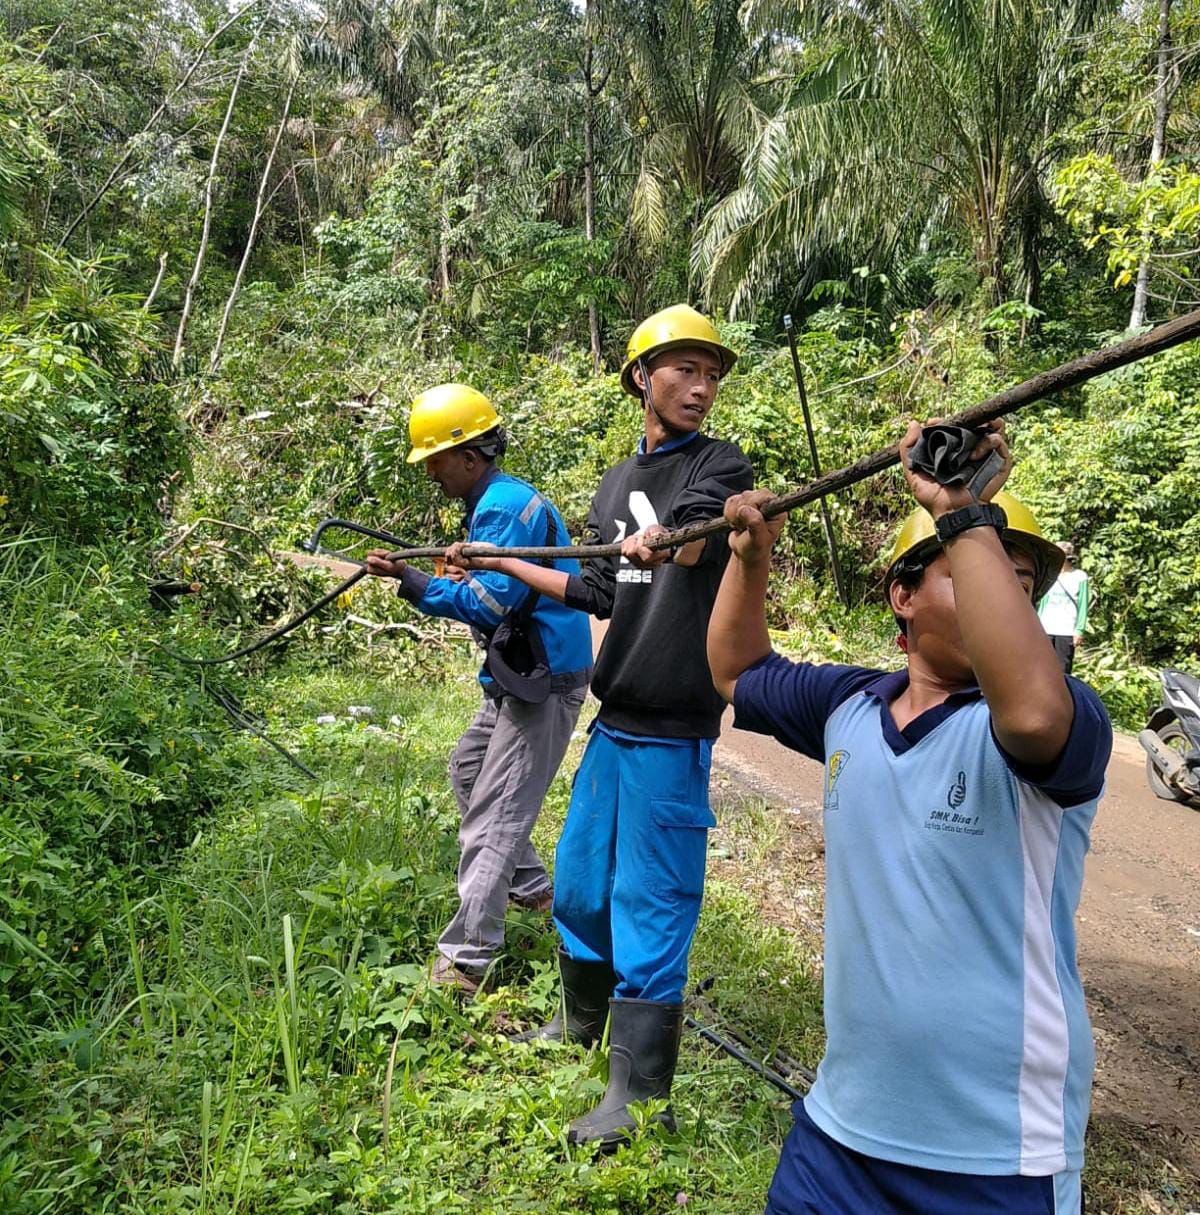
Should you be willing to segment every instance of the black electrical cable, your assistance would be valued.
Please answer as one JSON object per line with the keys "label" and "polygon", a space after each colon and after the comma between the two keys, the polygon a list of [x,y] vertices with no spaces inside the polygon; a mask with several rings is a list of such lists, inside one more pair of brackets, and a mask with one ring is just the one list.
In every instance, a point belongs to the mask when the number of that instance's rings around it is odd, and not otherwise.
{"label": "black electrical cable", "polygon": [[[978,427],[1035,402],[1078,386],[1096,377],[1200,337],[1200,308],[1142,334],[1047,370],[980,403],[943,420],[944,425]],[[898,445],[892,444],[764,503],[761,510],[768,520],[804,504],[845,489],[900,462]],[[581,546],[503,546],[471,543],[464,548],[464,556],[509,556],[527,559],[568,558],[583,560],[620,556],[620,543]],[[644,544],[652,551],[681,547],[701,538],[729,531],[731,526],[721,516],[680,529],[652,535]],[[395,560],[443,556],[444,548],[429,546],[397,552]]]}
{"label": "black electrical cable", "polygon": [[202,685],[211,698],[217,703],[236,726],[249,732],[268,744],[290,764],[312,780],[317,781],[321,779],[319,775],[306,765],[295,755],[266,734],[262,728],[246,713],[240,701],[234,695],[203,679]]}
{"label": "black electrical cable", "polygon": [[[977,427],[1029,404],[1200,336],[1200,308],[1142,334],[1043,372],[943,421],[943,425]],[[760,508],[767,519],[846,488],[899,462],[898,446],[891,445],[769,501]],[[156,643],[167,655],[190,665],[202,666],[236,661],[287,635],[366,576],[364,568],[312,605],[302,615],[243,648],[224,656],[197,659]],[[522,546],[467,545],[464,556],[508,556],[538,560],[549,558],[599,559],[621,555],[620,543],[594,545]],[[679,548],[691,542],[730,530],[730,524],[721,516],[680,529],[655,534],[645,542],[651,551]],[[387,555],[392,561],[442,557],[446,546],[402,548]],[[372,534],[360,525],[348,525],[353,529]],[[345,526],[349,521],[334,521]]]}
{"label": "black electrical cable", "polygon": [[803,1099],[804,1092],[791,1085],[781,1074],[754,1058],[697,1021],[689,1015],[685,1015],[685,1024],[703,1038],[758,1074],[779,1090],[794,1100]]}
{"label": "black electrical cable", "polygon": [[[779,1068],[798,1078],[809,1088],[815,1080],[815,1073],[782,1051],[766,1048],[747,1031],[726,1024],[724,1028],[732,1042],[685,1013],[685,1024],[706,1040],[761,1076],[779,1090],[795,1100],[802,1099],[804,1092],[791,1083]],[[710,976],[697,985],[686,1001],[686,1006],[696,1011],[702,1011],[726,1021],[705,995],[715,984],[715,978]],[[767,1058],[776,1063],[774,1067],[767,1063]]]}
{"label": "black electrical cable", "polygon": [[368,575],[365,567],[316,601],[299,616],[237,651],[217,657],[197,658],[182,653],[156,641],[155,645],[169,656],[188,665],[203,666],[232,662],[249,655],[280,639],[300,626]]}
{"label": "black electrical cable", "polygon": [[301,547],[311,553],[324,553],[345,560],[356,560],[356,564],[365,564],[336,551],[324,549],[321,544],[321,538],[328,529],[350,531],[366,537],[376,539],[395,548],[409,548],[414,547],[410,542],[394,534],[338,517],[327,517],[317,527],[309,540],[302,542]]}
{"label": "black electrical cable", "polygon": [[[299,616],[237,651],[217,657],[195,658],[155,641],[156,646],[169,656],[188,665],[203,666],[232,662],[249,655],[289,634],[342,595],[368,574],[364,563],[356,573],[315,602]],[[311,552],[321,552],[320,540],[324,532],[330,528],[350,531],[391,544],[412,548],[405,540],[393,534],[340,518],[327,518],[320,523],[310,539],[300,546]],[[403,552],[389,554],[393,560],[402,558]]]}

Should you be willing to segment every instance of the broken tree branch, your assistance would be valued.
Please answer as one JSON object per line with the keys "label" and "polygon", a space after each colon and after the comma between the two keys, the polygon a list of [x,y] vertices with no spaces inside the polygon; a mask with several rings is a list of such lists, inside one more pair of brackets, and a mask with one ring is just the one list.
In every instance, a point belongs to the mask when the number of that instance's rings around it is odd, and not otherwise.
{"label": "broken tree branch", "polygon": [[62,248],[112,186],[138,147],[138,137],[150,131],[177,95],[184,89],[212,46],[222,33],[258,4],[261,0],[249,0],[244,6],[234,13],[213,32],[203,45],[195,59],[175,88],[170,92],[140,131],[139,135],[127,141],[125,152],[97,192],[68,227],[56,246]]}

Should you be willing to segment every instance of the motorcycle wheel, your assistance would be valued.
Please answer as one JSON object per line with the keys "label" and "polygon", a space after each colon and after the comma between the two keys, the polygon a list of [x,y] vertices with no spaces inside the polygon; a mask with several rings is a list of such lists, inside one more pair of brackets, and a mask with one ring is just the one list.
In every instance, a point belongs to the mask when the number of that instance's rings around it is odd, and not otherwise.
{"label": "motorcycle wheel", "polygon": [[[1151,758],[1147,755],[1146,766],[1147,780],[1154,794],[1160,799],[1184,803],[1190,802],[1189,796],[1165,781]],[[1182,754],[1187,752],[1189,745],[1187,736],[1177,720],[1173,720],[1160,726],[1156,732],[1164,745]]]}

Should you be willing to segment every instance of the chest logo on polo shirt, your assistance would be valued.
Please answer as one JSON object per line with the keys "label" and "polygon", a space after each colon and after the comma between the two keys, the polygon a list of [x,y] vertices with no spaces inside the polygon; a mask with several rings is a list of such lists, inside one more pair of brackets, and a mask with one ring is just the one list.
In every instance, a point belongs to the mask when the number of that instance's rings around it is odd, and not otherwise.
{"label": "chest logo on polo shirt", "polygon": [[925,824],[925,829],[936,831],[971,836],[980,836],[984,834],[984,827],[980,825],[980,816],[971,814],[963,809],[967,799],[967,780],[965,771],[960,770],[947,792],[946,803],[949,808],[945,810],[938,809],[930,812]]}
{"label": "chest logo on polo shirt", "polygon": [[825,797],[824,802],[826,810],[836,810],[838,806],[838,798],[836,787],[838,780],[845,769],[850,759],[850,753],[843,749],[839,749],[829,756],[826,769],[825,788]]}
{"label": "chest logo on polo shirt", "polygon": [[966,800],[966,776],[964,771],[960,771],[954,784],[950,788],[947,795],[947,803],[951,810],[958,810]]}

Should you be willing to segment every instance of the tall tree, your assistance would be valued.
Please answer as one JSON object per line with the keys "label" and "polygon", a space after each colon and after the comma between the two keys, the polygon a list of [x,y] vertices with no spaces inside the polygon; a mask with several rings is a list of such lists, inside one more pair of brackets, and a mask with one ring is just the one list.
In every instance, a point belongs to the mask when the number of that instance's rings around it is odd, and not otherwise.
{"label": "tall tree", "polygon": [[37,165],[50,155],[37,119],[39,110],[49,104],[49,80],[32,58],[0,40],[0,127],[5,132],[0,144],[0,239],[7,239],[20,223],[25,211],[28,191]]}
{"label": "tall tree", "polygon": [[[1172,67],[1173,51],[1171,31],[1171,0],[1159,0],[1155,76],[1153,133],[1149,164],[1150,175],[1162,162],[1166,153],[1167,128],[1172,89]],[[1129,324],[1130,329],[1138,328],[1145,323],[1150,277],[1150,259],[1147,254],[1140,260]]]}
{"label": "tall tree", "polygon": [[331,70],[344,81],[377,98],[391,122],[398,123],[411,135],[421,102],[435,75],[433,67],[438,58],[443,27],[443,6],[436,0],[414,0],[410,3],[398,3],[394,0],[333,0],[326,8],[326,18],[307,40],[308,62]]}
{"label": "tall tree", "polygon": [[[596,104],[607,83],[610,69],[598,70],[595,42],[595,0],[584,0],[584,37],[585,43],[582,77],[584,108],[584,182],[585,238],[589,247],[588,273],[594,276],[596,269],[592,247],[596,234],[596,165],[595,146]],[[594,371],[599,373],[602,361],[599,312],[595,296],[589,296],[588,303],[589,344]]]}
{"label": "tall tree", "polygon": [[218,165],[223,144],[230,125],[241,84],[253,53],[255,44],[253,38],[241,57],[229,97],[222,125],[214,141],[207,178],[201,235],[192,272],[187,284],[173,352],[172,364],[178,366],[182,360],[187,330],[195,297],[207,251],[212,221]]}
{"label": "tall tree", "polygon": [[752,145],[763,120],[756,96],[765,92],[757,77],[768,59],[772,37],[752,37],[740,19],[738,0],[609,0],[599,9],[603,35],[620,54],[629,146],[637,156],[630,219],[643,244],[651,247],[682,239],[685,255],[690,248],[693,232],[706,209],[736,186],[745,154]]}
{"label": "tall tree", "polygon": [[216,371],[220,363],[222,348],[232,312],[241,288],[246,269],[254,249],[258,230],[266,207],[268,186],[270,181],[272,168],[286,127],[300,75],[292,64],[290,72],[291,77],[276,128],[276,132],[261,173],[252,219],[233,284],[228,295],[209,360],[209,374]]}
{"label": "tall tree", "polygon": [[143,137],[151,131],[167,111],[169,106],[187,87],[196,71],[205,60],[210,50],[224,32],[258,4],[259,0],[248,1],[229,16],[211,33],[190,65],[176,84],[149,118],[136,137],[127,141],[125,150],[103,182],[67,227],[59,241],[60,247],[66,244],[77,229],[121,177],[138,152],[145,146]]}
{"label": "tall tree", "polygon": [[[830,255],[887,262],[900,248],[916,248],[940,227],[956,227],[970,243],[978,276],[997,303],[1008,297],[1011,266],[1020,277],[1036,272],[1037,212],[1046,206],[1044,178],[1058,132],[1074,103],[1085,35],[1111,0],[834,0],[803,10],[809,25],[792,25],[796,41],[779,47],[780,69],[793,77],[788,99],[763,127],[735,192],[718,204],[706,223],[698,251],[698,263],[708,275],[709,297],[746,311],[757,294],[795,281]],[[777,28],[795,9],[766,0],[750,10],[750,19],[766,29]]]}

